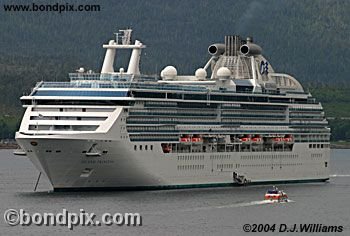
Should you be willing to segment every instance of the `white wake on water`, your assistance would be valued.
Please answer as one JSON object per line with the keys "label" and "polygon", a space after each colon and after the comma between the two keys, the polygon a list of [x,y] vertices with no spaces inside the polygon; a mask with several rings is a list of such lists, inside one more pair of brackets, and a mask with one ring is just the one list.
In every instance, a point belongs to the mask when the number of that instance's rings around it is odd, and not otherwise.
{"label": "white wake on water", "polygon": [[231,204],[227,205],[215,206],[201,207],[186,209],[181,210],[179,211],[185,212],[198,211],[205,210],[220,209],[231,208],[244,207],[260,205],[271,204],[282,204],[294,202],[293,200],[289,200],[289,199],[285,202],[280,202],[268,200],[255,201],[239,203]]}
{"label": "white wake on water", "polygon": [[330,175],[330,177],[334,178],[339,177],[350,177],[350,174],[332,174],[334,175]]}
{"label": "white wake on water", "polygon": [[255,201],[247,202],[237,203],[226,205],[215,206],[199,207],[183,209],[166,211],[158,212],[152,212],[152,214],[155,214],[160,215],[167,214],[170,212],[192,212],[205,210],[222,209],[234,208],[243,207],[255,206],[259,205],[272,204],[282,204],[296,202],[294,201],[289,199],[285,202],[280,202],[268,200]]}
{"label": "white wake on water", "polygon": [[293,200],[289,200],[289,199],[285,202],[280,202],[268,200],[255,201],[243,203],[239,203],[227,205],[220,206],[214,207],[213,208],[221,209],[222,208],[226,208],[243,207],[259,205],[272,204],[287,203],[294,202]]}

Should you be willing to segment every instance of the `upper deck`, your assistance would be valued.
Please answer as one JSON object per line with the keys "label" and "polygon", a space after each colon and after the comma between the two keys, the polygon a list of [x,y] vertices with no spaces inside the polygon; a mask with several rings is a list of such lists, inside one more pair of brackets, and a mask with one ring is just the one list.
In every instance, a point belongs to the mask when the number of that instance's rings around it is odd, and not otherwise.
{"label": "upper deck", "polygon": [[[100,74],[81,68],[75,73],[69,73],[70,82],[41,82],[37,84],[29,95],[21,98],[25,105],[37,104],[41,101],[80,100],[110,100],[121,100],[128,101],[138,99],[158,99],[206,102],[240,102],[304,104],[318,104],[309,93],[305,92],[300,84],[296,79],[289,75],[275,72],[268,61],[261,54],[262,50],[260,46],[254,43],[251,38],[243,40],[238,36],[225,36],[225,44],[213,44],[207,48],[211,57],[203,68],[198,68],[193,75],[178,75],[175,66],[166,66],[159,75],[147,76],[140,74],[139,66],[141,51],[146,46],[137,40],[131,45],[131,29],[122,31],[121,37],[109,41],[109,43],[102,46],[107,50]],[[114,68],[115,64],[116,50],[124,50],[126,49],[132,50],[128,67],[126,71],[121,67],[117,73]],[[212,68],[209,76],[208,71],[210,66]]]}
{"label": "upper deck", "polygon": [[103,104],[110,105],[114,104],[127,105],[130,101],[139,100],[160,100],[189,102],[216,103],[247,103],[283,105],[291,104],[307,104],[316,106],[309,109],[319,108],[319,103],[308,93],[298,91],[260,90],[254,89],[254,85],[251,81],[242,79],[234,81],[235,86],[225,87],[218,86],[217,82],[212,80],[190,81],[181,81],[178,83],[167,83],[168,81],[161,80],[155,76],[139,76],[115,74],[85,73],[72,73],[70,76],[71,82],[42,82],[38,83],[29,96],[24,96],[21,98],[23,105],[31,105],[78,104],[87,104],[87,101],[93,105]]}

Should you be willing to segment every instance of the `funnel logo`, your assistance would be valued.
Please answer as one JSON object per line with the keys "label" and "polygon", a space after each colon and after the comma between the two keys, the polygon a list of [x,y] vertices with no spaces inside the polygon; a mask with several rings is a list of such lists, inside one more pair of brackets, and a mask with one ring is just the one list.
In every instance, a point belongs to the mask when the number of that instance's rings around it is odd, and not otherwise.
{"label": "funnel logo", "polygon": [[260,69],[260,73],[261,75],[266,74],[267,76],[268,72],[268,65],[269,65],[267,61],[266,62],[262,61],[261,60]]}

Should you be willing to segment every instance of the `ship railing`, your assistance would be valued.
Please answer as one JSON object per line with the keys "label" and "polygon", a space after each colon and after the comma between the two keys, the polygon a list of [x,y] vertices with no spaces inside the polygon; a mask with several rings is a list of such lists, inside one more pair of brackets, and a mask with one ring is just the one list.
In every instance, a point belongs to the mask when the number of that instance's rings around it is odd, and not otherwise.
{"label": "ship railing", "polygon": [[[196,85],[196,86],[176,84],[167,84],[155,83],[158,79],[156,75],[150,76],[142,75],[136,76],[128,74],[119,73],[113,74],[106,74],[88,72],[88,73],[69,73],[70,82],[41,82],[37,84],[33,91],[39,88],[125,88],[130,89],[163,90],[189,91],[198,92],[204,92],[209,94],[218,92],[226,94],[230,93],[253,94],[268,94],[265,92],[238,91],[210,89],[209,87],[205,86]],[[314,105],[315,101],[311,101],[311,100],[307,102]],[[303,92],[295,92],[293,93],[303,94]],[[277,93],[276,95],[282,95]],[[291,102],[294,103],[299,103],[297,102]]]}
{"label": "ship railing", "polygon": [[133,79],[133,75],[127,74],[112,74],[94,73],[69,73],[69,77],[72,82],[75,81],[114,81],[129,82]]}
{"label": "ship railing", "polygon": [[93,81],[88,82],[76,81],[74,82],[45,82],[42,84],[41,84],[40,88],[130,88],[130,83],[111,83],[91,82]]}
{"label": "ship railing", "polygon": [[103,81],[74,81],[70,82],[44,82],[35,88],[41,88],[118,88],[139,89],[143,89],[150,90],[148,89],[161,90],[170,90],[193,91],[198,91],[207,92],[206,88],[201,88],[186,86],[174,86],[176,85],[167,86],[155,84],[141,84],[137,82],[124,82],[118,81],[120,82],[113,81],[109,82]]}
{"label": "ship railing", "polygon": [[37,88],[41,87],[44,82],[45,81],[39,81],[41,82],[37,82],[35,86],[32,90],[30,94],[30,95],[34,94],[34,93],[37,89]]}
{"label": "ship railing", "polygon": [[[171,85],[155,83],[141,82],[141,83],[137,80],[129,82],[121,81],[116,81],[96,80],[92,81],[84,80],[76,80],[69,82],[41,82],[37,84],[33,91],[35,91],[41,88],[59,88],[63,89],[66,88],[87,89],[91,88],[102,89],[127,89],[132,91],[135,90],[151,90],[172,91],[176,91],[180,94],[187,92],[195,92],[204,94],[204,93],[208,95],[206,100],[212,100],[210,94],[215,93],[219,93],[222,91],[216,90],[212,90],[205,86],[191,86],[177,85],[171,84]],[[288,103],[295,104],[304,104],[304,102],[295,101],[291,101]],[[309,101],[308,99],[307,104],[316,104],[315,101]],[[279,101],[274,99],[274,102],[279,102],[284,103],[284,100]],[[236,94],[239,92],[231,91],[231,93]],[[224,94],[228,94],[226,91]],[[243,94],[242,92],[239,94]]]}

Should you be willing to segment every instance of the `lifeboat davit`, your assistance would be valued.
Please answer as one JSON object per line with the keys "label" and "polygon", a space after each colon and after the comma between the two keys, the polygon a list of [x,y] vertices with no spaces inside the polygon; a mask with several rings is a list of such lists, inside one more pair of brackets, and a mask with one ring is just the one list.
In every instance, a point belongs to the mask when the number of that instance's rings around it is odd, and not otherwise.
{"label": "lifeboat davit", "polygon": [[274,186],[273,185],[273,189],[268,190],[265,194],[265,195],[264,199],[267,200],[279,202],[286,202],[288,201],[288,197],[286,193],[282,190],[278,190],[278,188]]}

